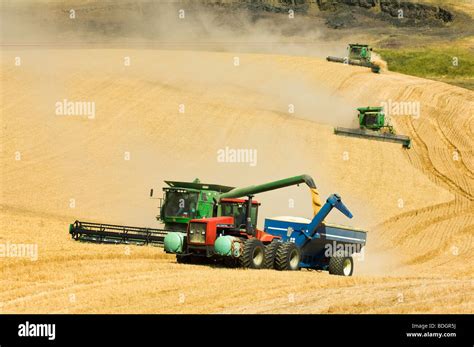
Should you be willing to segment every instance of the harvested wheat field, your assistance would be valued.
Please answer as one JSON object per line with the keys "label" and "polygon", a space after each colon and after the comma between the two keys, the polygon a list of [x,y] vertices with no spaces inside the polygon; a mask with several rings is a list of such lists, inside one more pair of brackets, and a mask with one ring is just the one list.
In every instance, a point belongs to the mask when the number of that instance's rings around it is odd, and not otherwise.
{"label": "harvested wheat field", "polygon": [[[1,99],[0,208],[0,242],[3,251],[0,260],[0,313],[474,313],[473,250],[474,222],[474,92],[440,82],[385,71],[378,75],[365,68],[327,62],[322,56],[311,56],[192,50],[99,47],[95,45],[24,45],[4,46],[0,62]],[[313,176],[323,198],[337,191],[355,216],[350,221],[337,211],[329,215],[329,221],[368,229],[367,246],[362,258],[355,262],[354,277],[331,276],[326,272],[229,269],[217,266],[177,264],[174,256],[165,254],[162,248],[84,243],[71,240],[67,227],[75,220],[156,227],[157,200],[149,199],[149,188],[161,191],[163,180],[190,181],[198,177],[204,182],[235,186],[256,184],[305,173]],[[422,106],[419,117],[402,115],[391,118],[398,133],[412,137],[412,148],[408,151],[398,144],[335,136],[333,126],[354,127],[355,108],[389,101],[416,101]],[[311,196],[305,187],[292,187],[256,196],[261,203],[258,226],[263,227],[264,218],[283,214],[311,218]],[[256,164],[218,162],[216,152],[225,148],[256,148],[258,156]],[[65,101],[95,101],[93,115],[58,115],[56,104]],[[37,255],[12,256],[12,246],[36,245]]]}
{"label": "harvested wheat field", "polygon": [[[38,260],[8,257],[1,259],[1,312],[113,312],[187,312],[191,313],[214,312],[366,313],[379,312],[472,312],[474,303],[472,245],[474,226],[473,189],[473,92],[456,87],[388,72],[376,75],[363,68],[328,63],[320,59],[272,55],[240,54],[240,67],[234,67],[232,53],[141,50],[55,49],[33,50],[6,50],[2,57],[1,243],[38,244]],[[156,201],[147,199],[149,187],[161,188],[163,179],[192,180],[195,176],[207,181],[239,186],[262,182],[304,172],[313,175],[324,196],[338,191],[356,216],[351,222],[332,214],[331,220],[369,229],[364,261],[356,262],[356,272],[353,278],[341,278],[310,271],[289,272],[259,271],[176,264],[174,256],[166,255],[161,248],[87,244],[73,241],[68,234],[68,224],[77,219],[155,226]],[[397,98],[422,100],[421,118],[403,117],[395,118],[397,129],[413,138],[413,149],[404,151],[400,145],[334,136],[331,126],[352,121],[354,107]],[[311,215],[309,192],[300,187],[261,195],[262,217],[282,214]],[[215,160],[217,148],[244,146],[250,143],[258,149],[258,165],[219,163]],[[96,100],[96,118],[59,116],[54,113],[54,100]],[[289,116],[284,107],[293,100],[297,112]],[[130,56],[134,63],[125,69],[121,63],[124,56]],[[295,198],[296,208],[288,212],[287,199]],[[22,57],[21,69],[11,63],[18,54]],[[178,104],[186,104],[186,112],[178,113]],[[349,160],[343,160],[343,152],[349,153]],[[130,160],[124,160],[124,152],[129,152]]]}

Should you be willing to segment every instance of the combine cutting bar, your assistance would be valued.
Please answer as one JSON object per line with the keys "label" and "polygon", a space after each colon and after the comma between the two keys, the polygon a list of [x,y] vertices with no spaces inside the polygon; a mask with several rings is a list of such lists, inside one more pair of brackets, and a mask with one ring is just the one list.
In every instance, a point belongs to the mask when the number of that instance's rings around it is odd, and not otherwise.
{"label": "combine cutting bar", "polygon": [[163,245],[164,239],[169,230],[137,227],[106,224],[76,221],[70,225],[69,233],[70,233],[73,239],[77,240],[101,243],[122,243],[129,244],[146,245],[150,244],[155,245]]}
{"label": "combine cutting bar", "polygon": [[336,57],[330,56],[329,55],[326,59],[327,61],[334,62],[343,63],[351,65],[360,66],[371,68],[374,73],[379,73],[380,71],[380,67],[370,62],[345,58]]}
{"label": "combine cutting bar", "polygon": [[397,135],[389,133],[377,133],[379,132],[363,129],[354,129],[338,127],[334,129],[335,134],[361,138],[371,138],[382,141],[393,142],[398,143],[402,143],[403,147],[408,149],[411,148],[411,140],[408,136],[402,135]]}

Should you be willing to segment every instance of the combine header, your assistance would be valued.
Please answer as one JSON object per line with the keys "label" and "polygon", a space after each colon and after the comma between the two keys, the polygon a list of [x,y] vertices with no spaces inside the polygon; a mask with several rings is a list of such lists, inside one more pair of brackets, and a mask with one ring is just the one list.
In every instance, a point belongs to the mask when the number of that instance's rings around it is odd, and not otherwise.
{"label": "combine header", "polygon": [[371,54],[372,48],[369,48],[369,46],[364,44],[348,44],[348,56],[343,58],[330,56],[326,57],[327,61],[342,63],[353,65],[366,67],[371,68],[371,71],[375,73],[379,73],[381,67],[371,62]]}
{"label": "combine header", "polygon": [[76,221],[70,225],[70,233],[73,239],[91,242],[102,243],[120,243],[142,245],[159,245],[163,244],[164,239],[168,231],[164,229],[143,228],[139,227],[116,225],[85,222]]}
{"label": "combine header", "polygon": [[408,136],[395,134],[395,132],[392,126],[386,122],[383,107],[363,107],[357,109],[358,111],[359,129],[355,129],[338,127],[334,129],[335,134],[363,138],[368,138],[383,141],[401,143],[403,147],[408,149],[411,148],[411,140]]}

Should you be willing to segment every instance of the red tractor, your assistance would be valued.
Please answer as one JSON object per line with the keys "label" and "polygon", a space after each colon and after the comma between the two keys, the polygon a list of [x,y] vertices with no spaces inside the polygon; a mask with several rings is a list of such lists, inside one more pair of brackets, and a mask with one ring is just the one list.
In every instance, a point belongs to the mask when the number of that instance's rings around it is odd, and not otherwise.
{"label": "red tractor", "polygon": [[[206,260],[222,260],[229,266],[239,266],[256,269],[266,267],[272,267],[277,247],[281,243],[271,242],[282,238],[257,229],[258,208],[260,204],[252,198],[254,194],[298,184],[305,183],[312,189],[316,189],[314,182],[310,176],[302,175],[260,185],[234,189],[221,195],[215,200],[214,211],[214,217],[190,220],[186,234],[182,233],[169,233],[164,240],[165,251],[169,253],[176,253],[177,261],[181,263],[196,263]],[[287,248],[290,254],[294,249],[290,244]],[[291,265],[284,263],[279,267],[286,267]],[[247,196],[247,199],[237,199],[243,196]],[[288,254],[288,263],[292,255]]]}
{"label": "red tractor", "polygon": [[[186,246],[186,251],[184,255],[177,254],[177,258],[178,262],[195,262],[197,257],[210,259],[225,255],[224,261],[228,265],[240,266],[248,268],[261,268],[265,266],[264,262],[265,258],[270,259],[265,255],[266,245],[279,238],[263,231],[257,228],[257,221],[259,202],[250,199],[221,199],[218,206],[219,212],[217,217],[202,219],[194,219],[189,222]],[[230,252],[233,256],[231,257],[225,256]],[[250,215],[250,219],[245,217]]]}
{"label": "red tractor", "polygon": [[[191,219],[186,233],[168,233],[164,241],[165,252],[175,253],[179,263],[197,263],[203,261],[221,261],[228,265],[257,269],[272,268],[279,270],[296,270],[303,268],[325,270],[334,275],[352,276],[354,264],[352,254],[360,252],[366,243],[366,231],[346,226],[330,224],[325,221],[330,212],[335,208],[347,217],[352,219],[352,214],[342,202],[341,197],[337,194],[330,195],[323,206],[313,181],[307,174],[261,185],[244,188],[236,188],[220,195],[214,201],[213,218]],[[251,198],[255,194],[296,184],[306,182],[312,191],[314,215],[311,220],[297,217],[288,217],[266,218],[263,232],[257,228],[257,220],[259,203]],[[237,199],[242,196],[247,196],[247,199]]]}

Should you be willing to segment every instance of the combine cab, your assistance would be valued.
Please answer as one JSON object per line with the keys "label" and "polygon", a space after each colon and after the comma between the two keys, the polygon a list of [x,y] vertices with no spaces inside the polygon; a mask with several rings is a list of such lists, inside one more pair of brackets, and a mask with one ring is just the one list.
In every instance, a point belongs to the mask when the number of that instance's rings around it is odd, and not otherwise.
{"label": "combine cab", "polygon": [[408,136],[395,134],[394,127],[386,122],[385,115],[382,107],[365,107],[361,108],[357,108],[358,112],[359,129],[355,129],[338,127],[334,129],[335,134],[363,138],[368,138],[383,141],[393,142],[402,144],[404,148],[411,149],[411,140]]}
{"label": "combine cab", "polygon": [[389,132],[393,134],[393,127],[390,125],[386,125],[385,120],[385,115],[383,111],[383,107],[370,107],[360,108],[357,109],[359,113],[358,116],[360,127],[362,129],[368,129],[378,131],[385,129]]}
{"label": "combine cab", "polygon": [[347,57],[342,58],[329,56],[325,59],[329,60],[327,61],[343,63],[351,65],[361,66],[371,68],[371,71],[375,73],[379,73],[381,67],[371,62],[371,53],[372,49],[368,45],[362,44],[348,44],[348,53]]}
{"label": "combine cab", "polygon": [[[198,218],[213,217],[213,212],[214,200],[218,195],[232,190],[235,187],[231,187],[214,184],[202,184],[198,178],[191,182],[164,181],[168,186],[163,189],[163,197],[159,198],[160,204],[159,206],[160,214],[155,218],[165,225],[165,229],[176,231],[186,231],[188,222],[192,219]],[[152,189],[149,196],[153,197],[153,191]]]}

